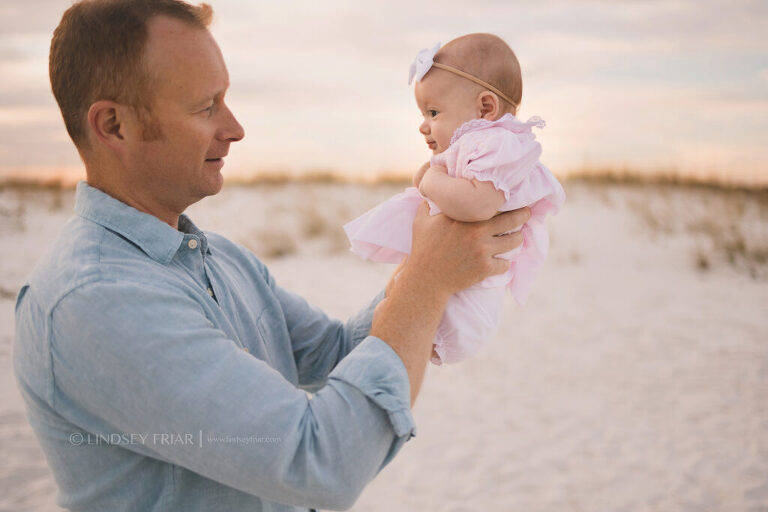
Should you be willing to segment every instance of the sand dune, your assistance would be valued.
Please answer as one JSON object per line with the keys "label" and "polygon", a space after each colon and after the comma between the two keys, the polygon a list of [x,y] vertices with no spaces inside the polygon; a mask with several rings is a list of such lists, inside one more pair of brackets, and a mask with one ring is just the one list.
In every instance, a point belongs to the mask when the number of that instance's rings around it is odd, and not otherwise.
{"label": "sand dune", "polygon": [[[494,340],[477,358],[453,367],[431,367],[414,411],[419,433],[363,493],[354,511],[491,510],[550,511],[768,511],[768,202],[761,195],[692,188],[569,183],[566,209],[551,222],[552,251],[526,307],[507,302],[504,322]],[[348,253],[340,225],[400,188],[329,184],[300,184],[263,187],[234,187],[189,209],[198,226],[224,233],[262,256],[281,285],[300,293],[335,316],[348,317],[385,283],[390,268],[360,261]],[[37,258],[72,211],[72,191],[36,191],[0,188],[0,237],[4,247],[0,271],[0,510],[55,512],[55,486],[29,425],[11,373],[11,354],[13,295]]]}

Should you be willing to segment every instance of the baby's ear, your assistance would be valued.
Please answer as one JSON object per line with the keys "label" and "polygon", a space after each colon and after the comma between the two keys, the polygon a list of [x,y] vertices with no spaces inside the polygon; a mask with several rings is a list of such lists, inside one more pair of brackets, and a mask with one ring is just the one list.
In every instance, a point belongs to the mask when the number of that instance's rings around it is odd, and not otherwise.
{"label": "baby's ear", "polygon": [[486,119],[491,121],[496,120],[500,112],[500,101],[498,97],[495,93],[486,90],[480,93],[477,98],[477,109],[480,118]]}

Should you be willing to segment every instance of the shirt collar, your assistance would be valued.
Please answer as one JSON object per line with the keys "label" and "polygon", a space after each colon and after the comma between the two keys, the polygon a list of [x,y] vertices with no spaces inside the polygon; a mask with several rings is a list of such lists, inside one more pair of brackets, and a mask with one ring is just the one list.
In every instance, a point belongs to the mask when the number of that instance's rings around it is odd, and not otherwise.
{"label": "shirt collar", "polygon": [[75,213],[104,227],[124,237],[136,245],[150,257],[166,266],[171,261],[185,239],[185,234],[197,236],[200,240],[202,254],[209,254],[210,250],[205,236],[186,215],[182,214],[179,219],[179,231],[173,228],[156,217],[138,210],[114,198],[84,181],[79,181],[76,188]]}

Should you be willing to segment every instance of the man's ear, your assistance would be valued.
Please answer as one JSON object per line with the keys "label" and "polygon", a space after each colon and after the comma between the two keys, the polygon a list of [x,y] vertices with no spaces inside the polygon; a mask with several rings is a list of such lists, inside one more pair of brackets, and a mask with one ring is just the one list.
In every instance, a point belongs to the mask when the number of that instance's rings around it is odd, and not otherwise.
{"label": "man's ear", "polygon": [[101,100],[92,104],[88,111],[88,126],[95,140],[113,150],[119,150],[121,146],[125,143],[126,121],[126,106],[107,100]]}
{"label": "man's ear", "polygon": [[482,91],[477,98],[477,108],[480,118],[493,121],[496,120],[500,111],[500,101],[497,95],[490,91]]}

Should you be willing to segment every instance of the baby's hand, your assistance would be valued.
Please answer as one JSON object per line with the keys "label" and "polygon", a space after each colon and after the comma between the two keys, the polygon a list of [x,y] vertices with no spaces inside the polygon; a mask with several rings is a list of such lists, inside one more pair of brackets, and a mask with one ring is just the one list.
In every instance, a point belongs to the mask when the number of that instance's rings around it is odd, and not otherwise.
{"label": "baby's hand", "polygon": [[430,197],[425,190],[428,188],[434,189],[434,183],[432,185],[428,185],[428,182],[434,182],[435,177],[438,174],[443,174],[448,176],[448,171],[446,167],[442,166],[437,166],[433,165],[428,168],[420,178],[419,183],[417,186],[419,188],[419,192],[424,196]]}
{"label": "baby's hand", "polygon": [[413,186],[418,187],[423,177],[426,172],[430,167],[430,162],[427,162],[422,165],[413,178]]}

